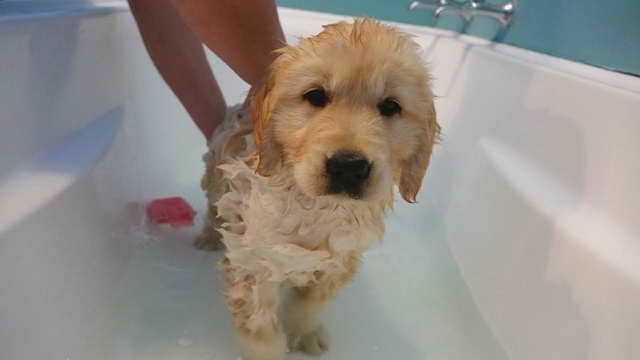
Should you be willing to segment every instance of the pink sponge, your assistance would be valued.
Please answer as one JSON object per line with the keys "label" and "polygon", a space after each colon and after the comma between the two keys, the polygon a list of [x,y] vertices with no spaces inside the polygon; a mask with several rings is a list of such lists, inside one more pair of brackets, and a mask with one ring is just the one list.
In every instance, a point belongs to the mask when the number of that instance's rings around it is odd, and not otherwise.
{"label": "pink sponge", "polygon": [[196,213],[190,205],[182,197],[173,197],[154,200],[147,206],[147,214],[151,222],[155,224],[169,224],[173,227],[176,228],[192,226],[194,222],[194,217]]}

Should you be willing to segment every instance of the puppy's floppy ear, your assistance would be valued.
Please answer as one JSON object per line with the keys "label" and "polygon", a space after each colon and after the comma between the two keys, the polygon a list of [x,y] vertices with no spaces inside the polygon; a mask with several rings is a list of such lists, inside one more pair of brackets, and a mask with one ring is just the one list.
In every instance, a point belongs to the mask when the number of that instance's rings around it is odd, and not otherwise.
{"label": "puppy's floppy ear", "polygon": [[400,192],[403,198],[409,203],[415,203],[417,195],[420,189],[429,164],[434,144],[438,141],[441,129],[436,119],[436,113],[431,94],[429,100],[427,112],[423,116],[417,135],[418,144],[416,150],[402,165],[399,187]]}
{"label": "puppy's floppy ear", "polygon": [[272,92],[275,82],[274,76],[271,72],[256,93],[252,96],[251,107],[255,143],[259,161],[256,170],[257,173],[263,176],[268,176],[273,174],[280,165],[281,157],[281,147],[275,143],[272,116],[276,103],[275,97]]}

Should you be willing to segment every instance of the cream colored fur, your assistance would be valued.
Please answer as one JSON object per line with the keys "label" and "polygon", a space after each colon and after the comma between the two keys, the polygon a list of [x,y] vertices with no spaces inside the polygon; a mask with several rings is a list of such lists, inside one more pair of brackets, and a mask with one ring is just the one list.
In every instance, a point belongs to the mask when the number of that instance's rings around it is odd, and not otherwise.
{"label": "cream colored fur", "polygon": [[[299,45],[281,48],[262,89],[254,97],[251,113],[252,124],[247,114],[228,117],[217,132],[205,160],[207,167],[201,186],[207,193],[210,206],[203,232],[197,243],[198,248],[217,249],[220,237],[226,248],[226,255],[219,265],[227,285],[224,294],[248,360],[282,360],[287,347],[316,355],[328,349],[328,338],[316,314],[355,276],[361,254],[377,241],[382,241],[384,233],[383,215],[393,206],[395,183],[406,201],[414,202],[429,162],[432,148],[439,134],[427,72],[417,53],[419,48],[407,35],[369,19],[359,19],[352,24],[342,23],[327,26],[318,36],[301,40]],[[325,160],[340,150],[358,151],[372,161],[373,169],[362,199],[356,200],[340,194],[326,195]],[[326,107],[312,106],[302,97],[307,90],[322,87],[331,98]],[[394,116],[381,116],[378,105],[384,98],[394,98],[403,110]],[[294,288],[286,304],[283,316],[279,316],[280,290],[283,285]]]}

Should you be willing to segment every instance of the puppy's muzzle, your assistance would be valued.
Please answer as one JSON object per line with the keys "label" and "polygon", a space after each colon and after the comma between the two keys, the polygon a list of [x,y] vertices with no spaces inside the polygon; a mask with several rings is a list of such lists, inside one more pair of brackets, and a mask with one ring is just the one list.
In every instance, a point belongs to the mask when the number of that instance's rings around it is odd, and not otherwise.
{"label": "puppy's muzzle", "polygon": [[354,199],[358,199],[362,197],[365,185],[370,176],[372,166],[371,162],[359,153],[347,151],[342,151],[335,154],[326,161],[326,172],[329,179],[328,186],[328,193],[332,194],[343,193]]}

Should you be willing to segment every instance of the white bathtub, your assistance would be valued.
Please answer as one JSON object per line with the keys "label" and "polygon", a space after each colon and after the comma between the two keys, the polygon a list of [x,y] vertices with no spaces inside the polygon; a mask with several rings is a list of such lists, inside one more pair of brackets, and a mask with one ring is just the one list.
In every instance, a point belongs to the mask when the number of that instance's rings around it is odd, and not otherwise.
{"label": "white bathtub", "polygon": [[[422,44],[436,79],[437,110],[445,132],[417,205],[397,204],[396,212],[389,217],[386,244],[371,250],[357,279],[324,315],[334,343],[323,359],[496,360],[638,359],[640,327],[640,146],[640,79],[443,31],[403,25]],[[131,203],[175,195],[184,196],[200,211],[205,200],[197,185],[202,171],[203,140],[151,65],[129,13],[119,1],[106,6],[64,5],[45,10],[0,14],[0,359],[93,359],[236,359],[240,353],[232,340],[230,321],[218,292],[214,264],[219,255],[198,252],[189,247],[196,228],[179,231],[142,229]],[[282,9],[282,21],[288,36],[317,33],[321,25],[343,19],[337,16]],[[213,65],[230,103],[239,101],[248,87],[212,56]],[[289,359],[304,359],[300,354],[290,354]]]}

